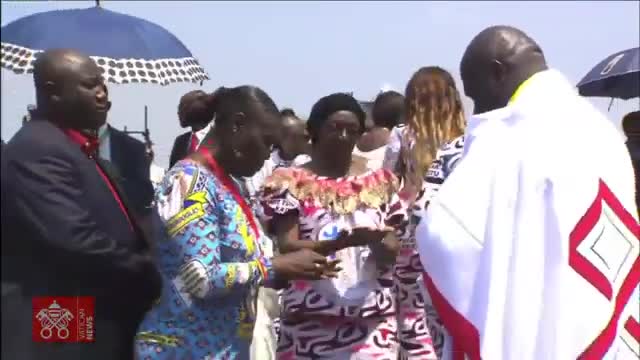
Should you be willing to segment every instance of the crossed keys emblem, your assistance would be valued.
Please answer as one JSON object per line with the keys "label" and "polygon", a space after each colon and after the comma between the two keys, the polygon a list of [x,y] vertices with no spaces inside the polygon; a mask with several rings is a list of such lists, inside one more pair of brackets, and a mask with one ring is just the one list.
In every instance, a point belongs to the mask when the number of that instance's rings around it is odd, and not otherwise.
{"label": "crossed keys emblem", "polygon": [[273,201],[270,204],[276,214],[284,214],[289,211],[292,210],[296,209],[296,207],[288,201],[285,199],[277,199]]}
{"label": "crossed keys emblem", "polygon": [[66,339],[69,335],[68,325],[70,320],[74,318],[73,314],[68,310],[61,307],[54,301],[50,306],[41,310],[37,313],[36,318],[40,321],[42,328],[39,334],[45,339],[49,339],[53,334],[53,329],[56,328],[58,338],[62,339]]}

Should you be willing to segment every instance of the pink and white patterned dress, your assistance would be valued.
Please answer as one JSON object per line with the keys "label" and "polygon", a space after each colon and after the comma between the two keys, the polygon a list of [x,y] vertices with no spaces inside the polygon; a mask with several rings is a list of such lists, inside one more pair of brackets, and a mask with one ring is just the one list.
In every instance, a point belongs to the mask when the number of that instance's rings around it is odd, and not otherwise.
{"label": "pink and white patterned dress", "polygon": [[[343,270],[337,279],[316,281],[292,281],[283,293],[280,332],[277,359],[397,359],[400,353],[400,343],[397,325],[397,306],[393,266],[382,269],[377,267],[368,247],[354,247],[341,250],[334,255],[340,259]],[[348,230],[358,227],[383,228],[388,225],[401,230],[407,222],[406,213],[397,195],[399,184],[397,179],[389,170],[370,171],[362,175],[332,179],[318,176],[303,168],[285,168],[276,170],[266,183],[263,196],[264,212],[269,216],[295,213],[299,220],[299,238],[303,240],[324,241],[333,241],[341,230]]]}
{"label": "pink and white patterned dress", "polygon": [[[433,359],[441,358],[445,340],[445,329],[432,303],[428,293],[421,288],[422,281],[418,280],[422,275],[424,270],[416,247],[415,230],[429,203],[437,193],[440,187],[460,161],[464,147],[464,135],[442,145],[423,180],[422,186],[415,199],[407,209],[409,220],[405,232],[400,235],[402,242],[402,249],[396,263],[396,273],[398,300],[398,326],[402,341],[402,350],[416,349],[408,352],[407,358]],[[424,352],[426,342],[432,344],[431,350],[436,352],[429,355],[425,352],[421,354],[421,348]]]}

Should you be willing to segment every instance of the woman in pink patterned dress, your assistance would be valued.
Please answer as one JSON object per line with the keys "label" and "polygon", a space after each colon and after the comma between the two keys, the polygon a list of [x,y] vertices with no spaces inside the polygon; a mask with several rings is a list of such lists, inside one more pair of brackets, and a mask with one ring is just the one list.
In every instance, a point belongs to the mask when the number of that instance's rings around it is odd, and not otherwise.
{"label": "woman in pink patterned dress", "polygon": [[403,188],[400,195],[408,204],[409,225],[401,236],[402,248],[396,262],[395,275],[398,298],[398,325],[403,354],[401,358],[414,359],[432,359],[441,358],[444,340],[442,324],[435,311],[428,296],[424,299],[417,281],[423,270],[415,241],[415,229],[422,213],[442,183],[456,165],[461,156],[463,148],[463,135],[466,123],[460,96],[452,76],[445,70],[438,67],[425,67],[418,70],[409,81],[406,90],[406,99],[407,121],[402,140],[401,161],[404,165]]}
{"label": "woman in pink patterned dress", "polygon": [[272,217],[271,225],[282,253],[302,248],[309,248],[340,261],[341,272],[337,278],[314,281],[291,281],[283,294],[280,333],[277,358],[294,360],[313,359],[381,359],[396,360],[400,351],[397,336],[395,296],[393,292],[393,265],[400,245],[394,231],[406,220],[401,204],[396,195],[400,185],[397,178],[387,170],[367,170],[365,160],[352,155],[355,143],[363,131],[365,115],[357,101],[348,94],[333,94],[321,99],[313,106],[308,122],[308,129],[313,143],[312,160],[302,167],[276,170],[266,182],[263,197],[266,214]]}

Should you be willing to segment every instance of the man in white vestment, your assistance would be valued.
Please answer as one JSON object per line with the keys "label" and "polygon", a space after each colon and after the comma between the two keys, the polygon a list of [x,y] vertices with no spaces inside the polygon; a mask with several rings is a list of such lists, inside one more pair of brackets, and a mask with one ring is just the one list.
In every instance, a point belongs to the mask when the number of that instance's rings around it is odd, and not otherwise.
{"label": "man in white vestment", "polygon": [[559,72],[548,68],[540,47],[520,30],[504,26],[487,28],[475,37],[466,50],[461,63],[461,74],[466,95],[475,102],[475,115],[469,120],[463,158],[432,200],[417,229],[417,240],[424,271],[424,285],[447,330],[444,359],[531,360],[554,359],[637,359],[640,355],[640,243],[632,163],[622,138],[613,124],[586,100],[578,96],[573,85]]}

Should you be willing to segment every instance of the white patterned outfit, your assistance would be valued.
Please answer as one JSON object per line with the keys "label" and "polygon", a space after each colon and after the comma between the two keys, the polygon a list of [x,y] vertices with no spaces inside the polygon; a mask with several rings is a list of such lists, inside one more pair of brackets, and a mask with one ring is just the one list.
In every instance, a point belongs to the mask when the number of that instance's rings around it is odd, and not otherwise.
{"label": "white patterned outfit", "polygon": [[[422,214],[441,186],[461,159],[464,146],[464,137],[461,136],[445,144],[440,148],[425,177],[421,189],[412,205],[408,210],[409,224],[405,233],[401,236],[402,242],[401,256],[398,257],[396,265],[396,273],[399,313],[399,330],[407,335],[405,340],[409,343],[419,341],[412,346],[418,347],[425,341],[421,341],[426,335],[431,341],[436,353],[431,357],[423,357],[430,358],[441,357],[445,338],[441,322],[434,309],[428,294],[424,294],[420,286],[419,278],[424,270],[416,247],[415,230]],[[427,329],[420,325],[426,320]],[[412,347],[408,343],[405,347]]]}
{"label": "white patterned outfit", "polygon": [[[394,293],[393,268],[378,268],[368,247],[353,247],[338,251],[333,257],[341,260],[342,270],[337,279],[314,281],[291,281],[283,296],[281,325],[277,356],[279,360],[326,359],[387,359],[396,360],[401,346],[397,330],[396,297]],[[265,185],[264,206],[268,216],[295,213],[299,220],[299,238],[303,240],[322,241],[334,241],[341,230],[348,230],[358,227],[380,228],[386,226],[392,226],[398,230],[406,224],[406,213],[397,195],[398,181],[392,173],[386,170],[370,171],[363,175],[332,179],[318,176],[303,168],[277,169]]]}
{"label": "white patterned outfit", "polygon": [[[260,288],[258,293],[257,306],[257,313],[250,353],[251,359],[256,360],[269,360],[275,358],[277,343],[279,320],[279,296],[276,290],[268,288]],[[244,194],[257,217],[264,220],[262,208],[259,202],[258,196],[263,186],[265,181],[276,168],[286,167],[300,165],[305,163],[310,160],[309,155],[300,155],[290,162],[281,158],[278,150],[275,150],[265,162],[262,167],[256,174],[251,177],[245,178],[239,181],[239,185],[243,190]],[[275,252],[273,240],[268,235],[264,234],[260,237],[264,241],[262,245],[265,252],[272,256]]]}

